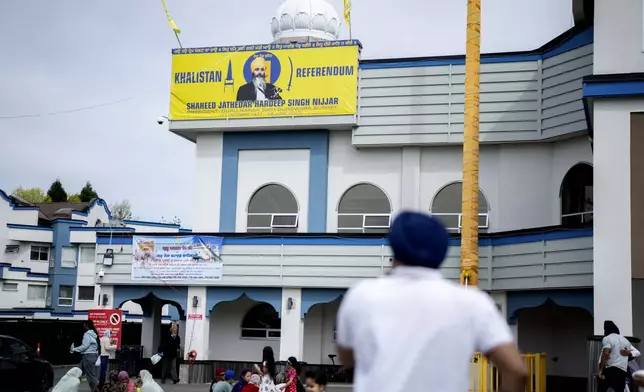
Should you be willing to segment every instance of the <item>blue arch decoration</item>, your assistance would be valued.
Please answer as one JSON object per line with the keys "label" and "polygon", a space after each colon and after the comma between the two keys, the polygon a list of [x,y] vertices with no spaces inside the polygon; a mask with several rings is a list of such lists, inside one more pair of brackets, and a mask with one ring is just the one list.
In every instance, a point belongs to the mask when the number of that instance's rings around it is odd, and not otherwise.
{"label": "blue arch decoration", "polygon": [[260,302],[265,302],[269,304],[281,315],[282,292],[281,288],[238,287],[207,287],[206,308],[208,311],[208,317],[210,317],[212,311],[216,305],[222,302],[227,302],[234,301],[245,295],[255,301]]}
{"label": "blue arch decoration", "polygon": [[321,304],[328,303],[332,302],[341,297],[346,293],[346,289],[312,289],[302,288],[301,311],[301,318],[305,318],[306,315],[310,309],[312,307],[317,304]]}
{"label": "blue arch decoration", "polygon": [[551,301],[560,306],[567,307],[575,307],[584,309],[592,315],[594,314],[593,289],[580,289],[578,290],[545,290],[523,291],[513,291],[507,292],[507,315],[509,324],[515,324],[517,320],[517,312],[522,309],[539,307],[549,301]]}
{"label": "blue arch decoration", "polygon": [[[115,308],[118,308],[128,301],[132,301],[140,304],[143,309],[144,315],[150,310],[145,308],[146,303],[151,296],[157,297],[163,304],[171,304],[176,306],[179,318],[184,319],[188,306],[188,287],[148,286],[114,286],[113,303]],[[170,315],[174,317],[174,313],[172,309],[169,310]]]}

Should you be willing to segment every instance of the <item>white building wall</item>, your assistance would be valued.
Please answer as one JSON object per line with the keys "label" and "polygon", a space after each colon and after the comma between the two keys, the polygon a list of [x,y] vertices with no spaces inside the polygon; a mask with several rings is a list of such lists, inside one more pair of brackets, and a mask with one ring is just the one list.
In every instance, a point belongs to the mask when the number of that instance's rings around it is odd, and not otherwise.
{"label": "white building wall", "polygon": [[[49,273],[49,262],[52,258],[52,253],[51,243],[33,242],[19,242],[19,253],[13,254],[8,254],[4,253],[4,247],[0,251],[4,254],[5,262],[12,264],[13,267],[30,268],[31,272],[40,273]],[[49,248],[49,255],[48,260],[44,261],[36,260],[31,260],[31,246],[44,246]]]}
{"label": "white building wall", "polygon": [[303,360],[308,363],[317,364],[333,364],[327,355],[332,354],[337,354],[334,331],[336,318],[340,303],[340,299],[333,302],[325,304],[317,304],[311,307],[304,320],[304,349]]}
{"label": "white building wall", "polygon": [[594,67],[594,74],[635,73],[644,71],[643,34],[643,9],[641,0],[594,0],[594,53],[593,57]]}
{"label": "white building wall", "polygon": [[98,219],[103,223],[109,223],[109,217],[106,210],[103,206],[95,204],[87,213],[87,217],[80,215],[76,214],[72,214],[72,219],[80,220],[84,220],[88,223],[86,227],[95,227]]}
{"label": "white building wall", "polygon": [[393,211],[399,210],[401,204],[402,158],[402,148],[372,148],[361,150],[354,149],[351,144],[351,133],[344,131],[330,132],[329,142],[328,173],[327,232],[337,232],[337,209],[340,199],[347,190],[354,185],[361,183],[370,183],[379,187],[387,194]]}
{"label": "white building wall", "polygon": [[238,300],[233,302],[223,302],[218,304],[211,313],[209,337],[210,342],[209,359],[237,361],[249,361],[260,362],[262,350],[265,346],[272,346],[276,358],[280,358],[280,339],[263,339],[241,338],[241,323],[244,316],[249,309],[258,303],[244,296]]}
{"label": "white building wall", "polygon": [[271,183],[281,184],[292,192],[299,205],[299,215],[298,232],[306,232],[308,223],[309,176],[310,170],[310,151],[306,149],[288,149],[284,150],[245,150],[239,151],[237,195],[236,220],[236,232],[246,232],[246,214],[249,201],[253,194],[262,186]]}
{"label": "white building wall", "polygon": [[[594,183],[602,185],[594,187],[594,230],[593,243],[594,322],[594,333],[602,333],[604,320],[612,320],[618,325],[623,335],[633,335],[631,264],[631,178],[631,172],[630,161],[631,112],[644,112],[644,99],[615,99],[605,100],[597,99],[594,104]],[[621,24],[615,21],[614,26]],[[619,302],[613,299],[620,298]]]}
{"label": "white building wall", "polygon": [[167,226],[167,227],[156,225],[150,225],[131,223],[127,223],[125,227],[134,228],[136,233],[169,233],[178,232],[178,227]]}
{"label": "white building wall", "polygon": [[221,191],[222,152],[223,144],[223,133],[213,133],[211,134],[201,134],[197,137],[196,144],[196,171],[195,210],[193,214],[193,228],[195,232],[219,232],[219,226]]}

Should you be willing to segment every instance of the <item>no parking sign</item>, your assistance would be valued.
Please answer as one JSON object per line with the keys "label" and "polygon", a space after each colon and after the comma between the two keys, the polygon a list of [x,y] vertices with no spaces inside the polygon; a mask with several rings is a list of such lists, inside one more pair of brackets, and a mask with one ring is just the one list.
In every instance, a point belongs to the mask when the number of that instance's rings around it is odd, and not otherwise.
{"label": "no parking sign", "polygon": [[111,334],[111,338],[115,343],[118,349],[120,349],[121,343],[122,313],[122,311],[118,309],[95,309],[88,311],[88,319],[92,320],[100,336],[99,337],[103,336],[105,330],[110,330]]}

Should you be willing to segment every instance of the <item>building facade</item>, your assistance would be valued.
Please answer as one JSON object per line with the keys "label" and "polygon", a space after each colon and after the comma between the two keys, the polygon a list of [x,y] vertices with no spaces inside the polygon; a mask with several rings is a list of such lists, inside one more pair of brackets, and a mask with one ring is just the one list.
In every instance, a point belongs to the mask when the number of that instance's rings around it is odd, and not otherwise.
{"label": "building facade", "polygon": [[[132,282],[131,233],[97,233],[97,268],[104,268],[101,286],[108,298],[106,306],[117,308],[130,300],[142,305],[145,324],[158,325],[161,306],[175,307],[184,324],[185,351],[196,351],[198,360],[257,361],[263,346],[271,345],[281,360],[293,355],[311,364],[331,364],[329,354],[335,354],[335,316],[344,291],[359,280],[380,277],[388,271],[392,256],[384,237],[395,214],[406,209],[425,211],[442,219],[453,234],[449,255],[442,269],[447,278],[458,280],[464,96],[464,56],[433,58],[393,59],[359,61],[356,115],[170,120],[170,131],[196,143],[195,233],[223,236],[223,280],[215,281]],[[594,262],[593,149],[583,92],[584,78],[593,75],[595,29],[582,18],[574,28],[532,52],[482,55],[480,128],[481,132],[479,212],[480,238],[480,288],[490,293],[514,330],[520,348],[526,352],[547,352],[549,377],[586,378],[586,337],[593,334],[593,315],[596,311]],[[277,42],[289,42],[282,33],[292,27],[297,0],[281,6],[272,24]],[[115,258],[112,266],[100,265],[104,253],[121,246],[124,256]],[[160,336],[143,336],[144,353],[151,356]],[[319,38],[329,31],[319,32],[308,41],[300,30],[293,48]],[[318,19],[334,21],[338,15],[322,6]]]}
{"label": "building facade", "polygon": [[[0,281],[2,296],[0,307],[0,325],[5,321],[28,320],[82,320],[87,318],[87,310],[95,308],[102,302],[100,283],[97,279],[96,262],[96,232],[114,233],[129,232],[180,232],[179,225],[129,220],[115,224],[106,202],[100,198],[88,203],[52,203],[34,204],[25,202],[0,190]],[[123,307],[125,318],[128,322],[141,322],[142,310],[136,303],[128,302]],[[162,312],[164,320],[178,319],[178,314],[172,314],[166,307]]]}

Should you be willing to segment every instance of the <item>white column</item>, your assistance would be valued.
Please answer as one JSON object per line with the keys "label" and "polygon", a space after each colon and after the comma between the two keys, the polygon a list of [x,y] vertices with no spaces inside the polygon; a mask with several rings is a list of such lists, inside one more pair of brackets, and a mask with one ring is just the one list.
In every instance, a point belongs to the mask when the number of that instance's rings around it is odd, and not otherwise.
{"label": "white column", "polygon": [[194,225],[193,230],[196,232],[219,232],[222,161],[223,133],[210,133],[197,135],[196,146],[196,174],[195,179],[196,183],[195,192],[196,197],[194,208]]}
{"label": "white column", "polygon": [[149,358],[157,352],[161,339],[161,321],[162,305],[160,302],[154,301],[151,306],[151,309],[144,309],[144,315],[142,320],[141,343],[143,347],[143,358]]}
{"label": "white column", "polygon": [[[194,350],[197,354],[197,360],[209,360],[209,318],[207,318],[206,299],[207,291],[207,287],[196,287],[190,286],[188,289],[188,309],[186,312],[186,337],[183,345],[185,355]],[[197,307],[194,306],[194,297],[197,297]]]}
{"label": "white column", "polygon": [[[303,331],[304,322],[301,316],[301,296],[302,298],[301,288],[282,288],[281,332],[280,345],[279,360],[287,360],[289,356],[293,356],[300,360],[303,358]],[[292,308],[288,309],[289,298],[292,302]]]}
{"label": "white column", "polygon": [[421,210],[420,195],[420,171],[421,151],[421,147],[402,147],[401,184],[401,210]]}
{"label": "white column", "polygon": [[594,104],[594,151],[593,155],[594,173],[594,226],[593,249],[594,321],[594,334],[602,334],[604,320],[614,320],[623,335],[632,335],[631,253],[630,168],[630,105],[628,101],[610,99],[612,100],[596,100]]}

